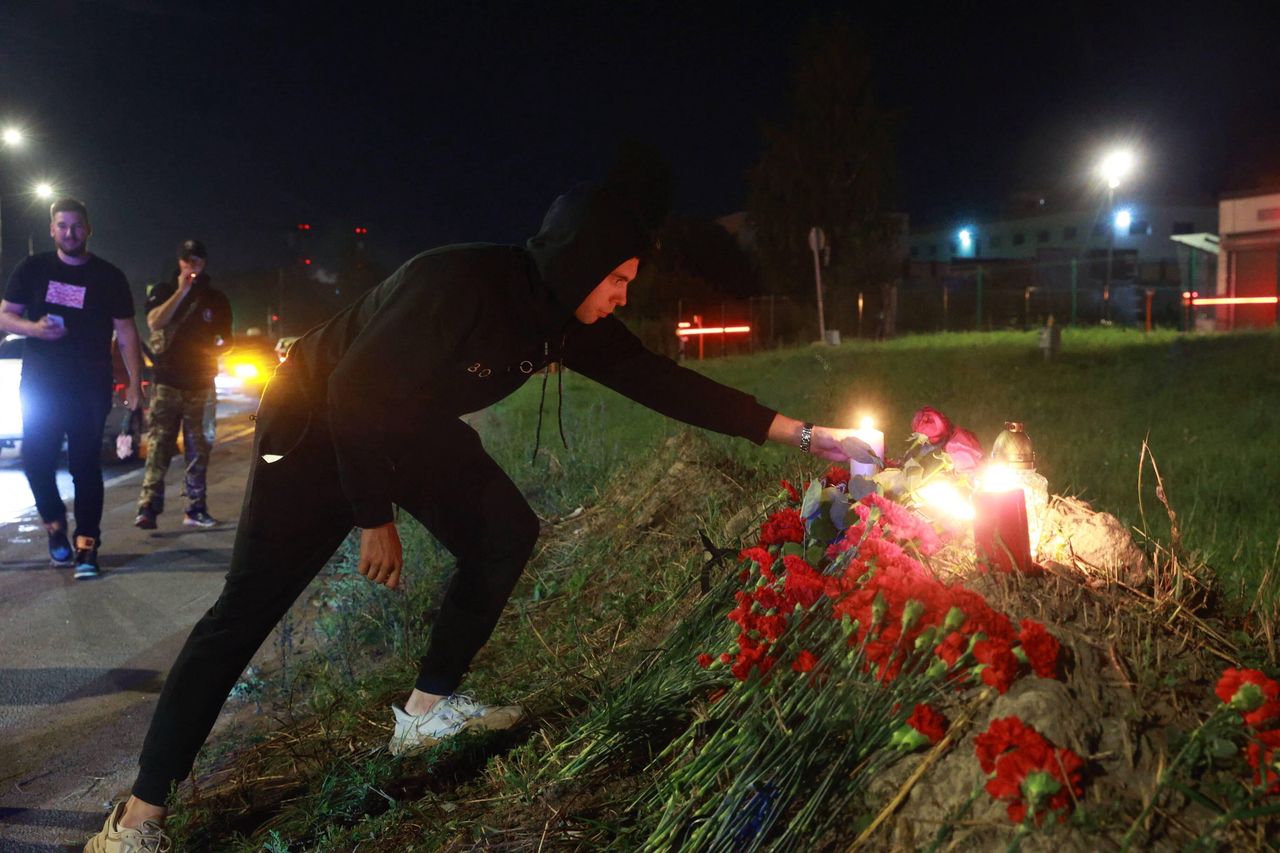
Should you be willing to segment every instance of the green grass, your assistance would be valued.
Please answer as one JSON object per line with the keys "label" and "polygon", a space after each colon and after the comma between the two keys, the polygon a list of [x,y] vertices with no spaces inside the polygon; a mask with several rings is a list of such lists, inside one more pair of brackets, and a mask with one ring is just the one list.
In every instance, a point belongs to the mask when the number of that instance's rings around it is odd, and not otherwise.
{"label": "green grass", "polygon": [[[904,444],[915,409],[930,404],[977,434],[988,448],[1007,420],[1023,421],[1036,446],[1039,467],[1054,493],[1081,497],[1135,527],[1146,521],[1155,539],[1168,542],[1169,528],[1148,468],[1140,499],[1139,466],[1144,439],[1150,446],[1181,528],[1183,544],[1216,569],[1226,592],[1247,598],[1266,568],[1275,564],[1280,518],[1271,496],[1280,484],[1280,455],[1270,441],[1280,417],[1280,333],[1200,337],[1164,331],[1149,334],[1117,329],[1066,329],[1060,356],[1046,364],[1036,346],[1036,332],[963,333],[910,336],[887,342],[847,342],[839,348],[799,348],[688,364],[714,378],[754,394],[763,402],[794,417],[853,427],[865,412],[885,431],[889,455]],[[646,452],[680,427],[572,373],[565,380],[565,424],[571,450],[562,450],[549,401],[542,440],[560,464],[529,463],[538,400],[536,382],[493,409],[479,426],[487,446],[543,513],[558,513],[590,499],[600,483],[625,460]],[[784,474],[796,467],[794,450],[719,439],[725,450],[750,467]]]}
{"label": "green grass", "polygon": [[[758,447],[726,437],[702,436],[693,445],[691,461],[708,460],[686,489],[667,497],[678,523],[653,528],[609,514],[612,502],[640,503],[676,453],[663,442],[684,428],[574,374],[564,381],[564,421],[569,450],[559,443],[552,376],[543,426],[543,454],[531,461],[540,389],[537,380],[474,420],[487,448],[546,519],[561,518],[582,505],[602,518],[578,537],[569,523],[546,534],[496,633],[465,684],[484,700],[525,702],[535,712],[534,730],[403,761],[376,751],[386,738],[387,704],[407,692],[449,560],[427,533],[406,517],[401,525],[406,548],[408,593],[399,596],[354,576],[349,546],[330,566],[323,596],[330,606],[317,625],[319,649],[291,659],[287,701],[307,723],[288,727],[282,751],[257,732],[249,743],[211,745],[202,762],[241,750],[238,769],[248,779],[284,776],[293,788],[275,796],[250,782],[208,805],[180,806],[173,825],[192,849],[331,850],[369,844],[386,849],[439,849],[467,837],[478,846],[538,847],[546,816],[542,776],[549,753],[586,710],[598,706],[652,665],[651,650],[671,644],[671,628],[688,607],[698,573],[697,527],[723,540],[725,521],[743,509],[758,509],[782,477],[809,477],[820,467],[790,448]],[[835,425],[851,425],[866,412],[885,430],[891,456],[905,440],[913,411],[926,403],[942,410],[989,444],[1007,419],[1024,421],[1053,492],[1083,497],[1132,525],[1140,525],[1139,460],[1143,440],[1149,441],[1187,546],[1216,570],[1224,590],[1246,608],[1261,577],[1275,563],[1277,524],[1271,497],[1280,474],[1268,431],[1280,415],[1280,334],[1198,337],[1105,330],[1066,330],[1061,357],[1045,364],[1033,333],[951,334],[909,337],[883,343],[849,342],[835,349],[805,347],[689,365],[793,416]],[[625,796],[571,811],[580,849],[626,849],[629,802]],[[1169,542],[1168,523],[1147,471],[1142,498],[1154,539]],[[255,803],[241,819],[218,816],[218,810],[241,799]],[[636,785],[648,757],[635,756]]]}

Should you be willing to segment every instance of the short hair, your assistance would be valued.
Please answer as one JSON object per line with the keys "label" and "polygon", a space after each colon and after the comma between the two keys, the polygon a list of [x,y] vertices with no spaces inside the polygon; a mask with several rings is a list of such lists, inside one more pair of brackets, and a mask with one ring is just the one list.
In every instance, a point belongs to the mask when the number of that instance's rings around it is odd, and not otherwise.
{"label": "short hair", "polygon": [[70,197],[65,197],[54,202],[50,207],[50,220],[52,221],[58,212],[77,212],[87,225],[89,222],[89,216],[86,205],[80,200]]}

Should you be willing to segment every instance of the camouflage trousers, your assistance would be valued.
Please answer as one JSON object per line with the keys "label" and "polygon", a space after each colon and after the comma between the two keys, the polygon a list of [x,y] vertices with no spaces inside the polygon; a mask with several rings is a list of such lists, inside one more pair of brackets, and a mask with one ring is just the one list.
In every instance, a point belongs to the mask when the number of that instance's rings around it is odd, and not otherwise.
{"label": "camouflage trousers", "polygon": [[216,390],[188,391],[161,384],[156,384],[149,411],[148,452],[138,509],[149,507],[156,515],[164,510],[165,477],[177,448],[178,434],[181,429],[186,464],[183,493],[187,500],[187,512],[206,510],[206,475],[210,451],[215,438]]}

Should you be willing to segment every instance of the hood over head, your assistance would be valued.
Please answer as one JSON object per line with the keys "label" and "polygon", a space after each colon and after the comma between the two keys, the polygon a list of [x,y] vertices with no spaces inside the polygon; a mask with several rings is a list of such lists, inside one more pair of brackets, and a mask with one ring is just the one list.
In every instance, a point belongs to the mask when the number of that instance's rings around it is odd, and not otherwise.
{"label": "hood over head", "polygon": [[633,257],[644,259],[653,251],[656,231],[665,218],[670,203],[670,173],[655,155],[643,152],[621,160],[607,179],[601,184],[579,184],[555,200],[545,217],[540,232],[526,242],[527,248],[554,303],[552,312],[560,322],[566,321],[591,291],[621,263]]}

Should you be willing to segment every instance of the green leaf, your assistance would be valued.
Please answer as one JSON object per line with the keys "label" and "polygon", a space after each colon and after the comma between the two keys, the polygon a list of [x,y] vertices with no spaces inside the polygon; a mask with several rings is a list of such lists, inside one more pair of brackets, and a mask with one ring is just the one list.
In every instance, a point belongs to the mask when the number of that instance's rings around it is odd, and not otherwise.
{"label": "green leaf", "polygon": [[814,478],[810,483],[803,497],[801,509],[801,517],[806,520],[811,518],[819,511],[822,499],[823,488],[819,478]]}
{"label": "green leaf", "polygon": [[1227,739],[1219,737],[1210,737],[1207,744],[1207,750],[1210,755],[1219,758],[1226,758],[1236,755],[1240,748],[1233,742]]}
{"label": "green leaf", "polygon": [[800,543],[789,542],[782,545],[781,552],[781,556],[792,556],[803,557],[805,552],[804,548]]}

